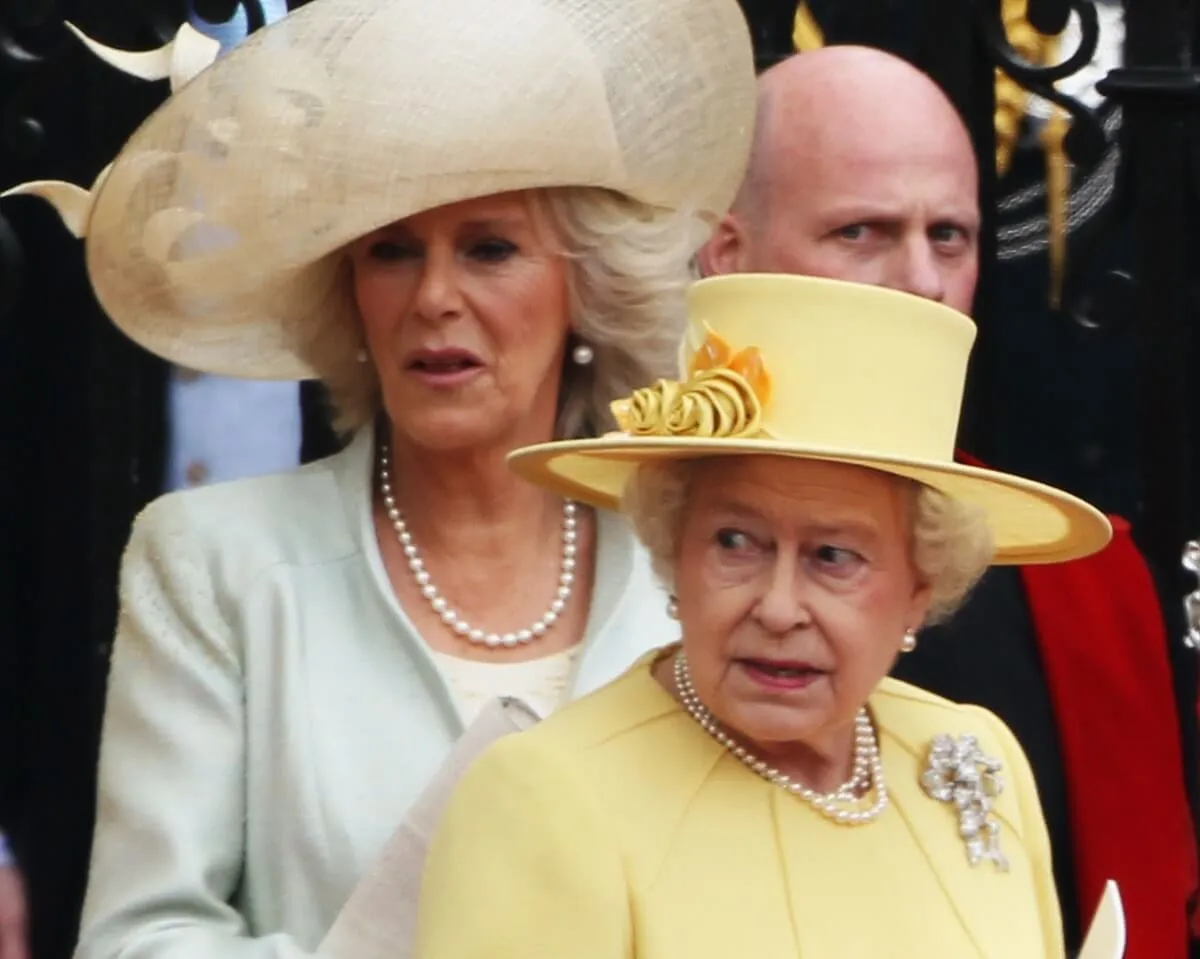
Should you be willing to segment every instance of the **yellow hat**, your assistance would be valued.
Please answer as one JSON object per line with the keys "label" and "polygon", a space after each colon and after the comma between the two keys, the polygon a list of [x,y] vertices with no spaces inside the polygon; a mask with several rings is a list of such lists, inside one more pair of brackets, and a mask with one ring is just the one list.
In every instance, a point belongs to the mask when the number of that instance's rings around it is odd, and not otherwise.
{"label": "yellow hat", "polygon": [[651,461],[734,455],[774,455],[846,463],[906,477],[982,508],[994,533],[997,564],[1053,563],[1081,557],[1102,549],[1112,535],[1105,515],[1070,494],[1027,479],[953,462],[967,362],[976,331],[972,320],[947,307],[907,294],[864,285],[794,276],[745,274],[700,280],[689,290],[689,364],[684,381],[661,381],[613,405],[621,431],[597,439],[554,442],[517,450],[509,456],[514,471],[534,483],[603,508],[616,508],[627,481],[639,464]]}

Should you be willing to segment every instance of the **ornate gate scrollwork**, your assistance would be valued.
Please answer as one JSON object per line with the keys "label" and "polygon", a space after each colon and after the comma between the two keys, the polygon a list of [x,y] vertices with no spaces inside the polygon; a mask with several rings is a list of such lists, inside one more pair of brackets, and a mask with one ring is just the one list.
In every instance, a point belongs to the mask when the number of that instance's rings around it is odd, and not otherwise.
{"label": "ornate gate scrollwork", "polygon": [[974,0],[977,12],[976,21],[984,47],[994,65],[1031,93],[1059,107],[1069,115],[1071,122],[1065,141],[1066,153],[1078,164],[1091,165],[1099,160],[1108,142],[1106,131],[1096,114],[1076,98],[1062,92],[1055,87],[1056,82],[1075,74],[1090,64],[1096,55],[1099,38],[1099,20],[1093,0],[1029,0],[1024,17],[1030,27],[1046,37],[1056,37],[1063,33],[1072,14],[1079,18],[1080,38],[1078,46],[1057,63],[1041,64],[1030,63],[1011,43],[1005,25],[1001,7],[993,0]]}
{"label": "ornate gate scrollwork", "polygon": [[[989,59],[1022,87],[1062,109],[1071,121],[1063,146],[1078,169],[1092,169],[1096,177],[1112,178],[1111,164],[1117,164],[1114,200],[1090,200],[1086,213],[1104,218],[1090,231],[1093,245],[1117,208],[1132,214],[1135,262],[1112,275],[1121,305],[1131,316],[1119,318],[1132,328],[1137,347],[1140,463],[1143,509],[1137,525],[1141,546],[1180,595],[1190,588],[1177,572],[1187,530],[1200,529],[1200,503],[1195,494],[1200,458],[1200,427],[1195,416],[1191,369],[1196,361],[1195,319],[1197,298],[1190,267],[1197,251],[1193,240],[1200,159],[1195,124],[1200,97],[1200,78],[1191,59],[1197,9],[1189,0],[1141,0],[1124,3],[1123,60],[1095,86],[1114,106],[1106,122],[1084,104],[1053,86],[1082,69],[1095,57],[1100,36],[1096,0],[1029,0],[1025,14],[1028,24],[1046,36],[1060,34],[1073,16],[1078,28],[1079,44],[1050,62],[1031,63],[1008,41],[998,0],[974,0],[978,32]],[[1095,253],[1092,244],[1073,244],[1071,275]],[[1087,310],[1076,310],[1068,274],[1065,308],[1088,326]],[[1200,562],[1190,548],[1183,553],[1185,570]],[[1200,597],[1188,596],[1188,611],[1200,613]],[[1095,165],[1107,148],[1102,169]]]}

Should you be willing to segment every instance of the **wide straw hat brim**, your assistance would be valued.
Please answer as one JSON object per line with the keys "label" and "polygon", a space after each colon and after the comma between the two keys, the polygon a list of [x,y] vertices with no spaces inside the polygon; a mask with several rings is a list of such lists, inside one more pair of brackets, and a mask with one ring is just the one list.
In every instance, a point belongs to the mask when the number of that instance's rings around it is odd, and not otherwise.
{"label": "wide straw hat brim", "polygon": [[114,322],[135,341],[168,360],[212,373],[265,378],[305,378],[315,373],[308,353],[312,328],[345,308],[343,248],[382,226],[432,208],[483,196],[540,188],[591,187],[612,190],[644,204],[716,221],[732,202],[745,168],[753,130],[756,92],[751,45],[745,19],[733,0],[315,0],[255,34],[175,93],[131,138],[98,187],[87,227],[87,267],[99,301]]}
{"label": "wide straw hat brim", "polygon": [[1069,493],[1023,478],[968,465],[930,463],[857,451],[799,447],[768,439],[649,438],[614,435],[597,439],[555,442],[524,448],[510,455],[509,462],[516,474],[556,493],[603,509],[618,510],[625,486],[640,465],[712,457],[769,456],[839,463],[875,470],[913,480],[982,509],[996,544],[995,565],[1016,565],[1054,563],[1083,557],[1103,548],[1111,537],[1111,526],[1103,513]]}
{"label": "wide straw hat brim", "polygon": [[640,464],[715,457],[766,456],[840,463],[908,478],[981,509],[994,537],[997,564],[1052,563],[1085,556],[1103,547],[1111,537],[1110,523],[1099,511],[1072,495],[1034,481],[956,462],[954,450],[968,361],[976,330],[968,317],[941,304],[895,290],[835,280],[779,274],[741,274],[698,280],[688,291],[688,331],[681,357],[680,379],[648,384],[612,406],[620,430],[595,439],[557,442],[528,447],[509,454],[513,470],[534,483],[603,509],[618,509],[624,489]]}

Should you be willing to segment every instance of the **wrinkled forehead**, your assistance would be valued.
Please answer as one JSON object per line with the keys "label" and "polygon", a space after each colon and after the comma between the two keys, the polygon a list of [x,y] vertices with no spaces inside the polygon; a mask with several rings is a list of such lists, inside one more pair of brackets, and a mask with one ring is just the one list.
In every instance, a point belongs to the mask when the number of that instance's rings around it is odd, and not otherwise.
{"label": "wrinkled forehead", "polygon": [[773,131],[773,147],[768,180],[775,193],[775,201],[797,208],[844,203],[852,199],[893,203],[935,203],[947,208],[974,212],[977,208],[978,173],[975,157],[965,131],[943,124],[932,126],[904,122],[904,118],[885,119],[848,115],[840,123],[822,119],[788,124],[780,117]]}
{"label": "wrinkled forehead", "polygon": [[906,531],[917,483],[891,474],[854,465],[782,456],[733,456],[695,460],[688,464],[688,506],[699,512],[722,512],[756,516],[775,524],[802,527],[854,527],[881,533]]}
{"label": "wrinkled forehead", "polygon": [[974,166],[967,169],[934,150],[889,154],[873,148],[867,151],[815,155],[781,170],[775,181],[773,204],[799,213],[810,212],[819,216],[833,215],[840,211],[865,214],[875,212],[881,215],[958,219],[978,219],[977,178]]}

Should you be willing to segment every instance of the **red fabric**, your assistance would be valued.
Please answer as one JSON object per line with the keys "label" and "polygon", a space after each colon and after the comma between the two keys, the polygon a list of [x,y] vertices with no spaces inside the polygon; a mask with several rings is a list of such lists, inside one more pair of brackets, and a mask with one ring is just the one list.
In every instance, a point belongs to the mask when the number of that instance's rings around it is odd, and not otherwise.
{"label": "red fabric", "polygon": [[1189,951],[1188,904],[1197,886],[1197,852],[1184,778],[1184,763],[1165,631],[1155,585],[1123,519],[1113,517],[1114,539],[1106,549],[1088,558],[1061,564],[1020,568],[1054,707],[1064,762],[1072,823],[1076,886],[1085,930],[1107,879],[1118,881],[1126,913],[1128,933],[1127,959],[1184,959]]}

